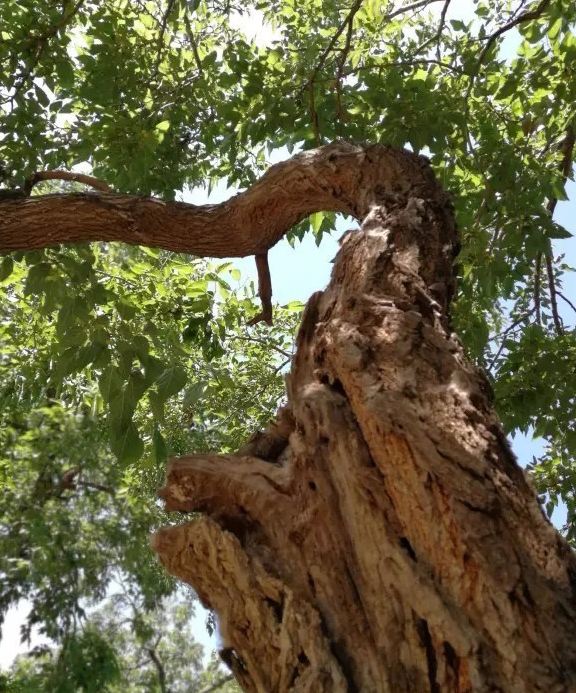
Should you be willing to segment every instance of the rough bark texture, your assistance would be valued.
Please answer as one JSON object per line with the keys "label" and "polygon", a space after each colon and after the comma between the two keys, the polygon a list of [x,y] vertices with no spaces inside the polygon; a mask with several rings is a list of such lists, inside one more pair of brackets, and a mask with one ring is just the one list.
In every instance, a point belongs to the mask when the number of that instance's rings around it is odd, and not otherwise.
{"label": "rough bark texture", "polygon": [[[162,495],[169,510],[200,511],[204,514],[181,526],[161,529],[151,541],[168,571],[191,584],[206,605],[218,612],[224,656],[246,691],[437,693],[492,692],[520,693],[576,691],[576,562],[572,552],[544,517],[491,408],[489,383],[466,359],[457,338],[447,331],[447,312],[452,284],[451,266],[456,239],[450,205],[421,160],[387,148],[383,163],[373,176],[356,175],[339,210],[364,210],[362,229],[345,235],[328,290],[312,296],[303,318],[297,352],[287,384],[288,404],[267,431],[253,437],[236,456],[192,455],[171,461]],[[332,186],[327,169],[320,182],[324,194]],[[335,185],[327,198],[338,198],[341,185]],[[271,225],[277,210],[269,206]]]}

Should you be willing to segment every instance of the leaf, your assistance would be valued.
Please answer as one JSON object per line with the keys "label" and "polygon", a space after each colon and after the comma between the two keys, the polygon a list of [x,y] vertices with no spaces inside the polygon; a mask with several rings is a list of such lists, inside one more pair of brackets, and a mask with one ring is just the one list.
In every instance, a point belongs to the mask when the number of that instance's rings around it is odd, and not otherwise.
{"label": "leaf", "polygon": [[162,463],[167,459],[168,455],[168,449],[164,438],[158,429],[159,428],[155,428],[152,439],[154,451],[155,459],[157,463]]}
{"label": "leaf", "polygon": [[187,376],[185,370],[180,366],[175,365],[165,370],[157,379],[155,383],[158,396],[164,401],[170,397],[178,393],[185,385],[187,380]]}
{"label": "leaf", "polygon": [[127,465],[137,461],[142,456],[144,449],[144,445],[137,428],[132,422],[121,432],[121,434],[112,440],[111,447],[120,462]]}
{"label": "leaf", "polygon": [[324,216],[324,212],[318,212],[310,215],[310,221],[313,232],[315,235],[319,232]]}
{"label": "leaf", "polygon": [[170,126],[170,121],[166,120],[161,122],[156,125],[156,130],[163,132],[168,130]]}
{"label": "leaf", "polygon": [[154,390],[148,391],[148,399],[153,416],[155,420],[161,423],[165,423],[164,400]]}
{"label": "leaf", "polygon": [[194,405],[198,401],[200,400],[206,389],[208,383],[205,381],[198,381],[191,386],[191,387],[187,389],[183,399],[183,407],[187,409]]}
{"label": "leaf", "polygon": [[75,77],[74,76],[74,69],[72,65],[69,60],[64,59],[60,59],[55,63],[56,71],[63,87],[68,88],[73,86]]}
{"label": "leaf", "polygon": [[14,266],[13,259],[9,256],[5,256],[0,266],[0,282],[5,280],[12,274]]}
{"label": "leaf", "polygon": [[111,396],[109,402],[109,422],[111,430],[115,436],[120,435],[131,423],[137,402],[133,387],[127,384]]}

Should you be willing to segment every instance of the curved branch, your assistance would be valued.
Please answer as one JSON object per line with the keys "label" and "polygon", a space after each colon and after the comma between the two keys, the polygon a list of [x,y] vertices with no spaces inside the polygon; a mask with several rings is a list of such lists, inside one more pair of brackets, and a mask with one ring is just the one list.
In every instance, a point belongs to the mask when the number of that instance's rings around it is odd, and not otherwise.
{"label": "curved branch", "polygon": [[337,142],[318,149],[301,153],[272,167],[251,188],[221,204],[198,206],[181,202],[166,202],[157,198],[104,192],[61,194],[0,201],[0,252],[41,248],[56,244],[95,241],[119,241],[201,256],[224,257],[240,257],[265,253],[295,224],[317,211],[341,212],[362,220],[374,203],[389,196],[401,195],[440,200],[445,198],[426,159],[401,149],[383,145],[361,146],[345,142]]}
{"label": "curved branch", "polygon": [[101,180],[85,174],[65,171],[54,170],[48,171],[37,172],[31,175],[27,180],[24,186],[24,193],[28,195],[33,187],[39,182],[53,180],[61,180],[78,182],[91,187],[97,190],[105,192],[113,192],[112,188]]}

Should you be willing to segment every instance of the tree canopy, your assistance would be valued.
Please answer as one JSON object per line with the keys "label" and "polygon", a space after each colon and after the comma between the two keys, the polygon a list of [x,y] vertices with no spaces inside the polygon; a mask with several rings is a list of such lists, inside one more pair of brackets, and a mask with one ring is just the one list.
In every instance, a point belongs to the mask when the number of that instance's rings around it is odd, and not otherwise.
{"label": "tree canopy", "polygon": [[[554,220],[555,205],[565,198],[574,158],[576,83],[576,7],[561,0],[476,2],[473,7],[444,0],[414,2],[287,0],[248,3],[231,0],[64,0],[59,3],[4,0],[0,14],[0,190],[6,200],[30,188],[34,173],[51,170],[83,170],[120,193],[179,201],[191,188],[223,181],[236,190],[250,187],[268,167],[270,156],[311,149],[337,139],[402,145],[429,157],[440,182],[452,194],[462,239],[453,325],[470,357],[487,371],[506,432],[531,431],[547,440],[545,454],[534,463],[534,478],[551,511],[561,498],[569,508],[567,535],[576,539],[576,400],[576,338],[572,302],[561,284],[571,270],[555,244],[571,234]],[[141,551],[151,530],[168,520],[153,501],[168,456],[193,450],[235,451],[250,432],[263,426],[281,399],[282,369],[289,358],[300,306],[275,307],[273,326],[246,327],[257,310],[255,286],[244,284],[231,263],[202,260],[171,251],[99,242],[6,253],[0,264],[0,398],[2,491],[0,549],[2,567],[1,612],[24,597],[33,602],[30,625],[38,624],[59,643],[68,642],[78,623],[86,621],[82,638],[96,632],[84,609],[103,598],[116,576],[134,586],[146,610],[156,609],[176,588]],[[336,227],[335,213],[317,212],[288,232],[292,242],[310,230],[318,239]],[[36,182],[31,195],[80,191],[80,183]],[[266,40],[247,37],[246,26],[262,19],[269,30]],[[90,642],[106,642],[105,628]]]}

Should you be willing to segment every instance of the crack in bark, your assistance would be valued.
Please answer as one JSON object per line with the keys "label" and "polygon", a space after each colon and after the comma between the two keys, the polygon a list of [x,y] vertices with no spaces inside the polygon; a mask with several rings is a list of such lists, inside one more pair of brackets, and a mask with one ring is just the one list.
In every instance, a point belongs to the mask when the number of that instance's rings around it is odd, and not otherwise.
{"label": "crack in bark", "polygon": [[441,693],[437,679],[438,663],[434,646],[427,621],[423,619],[417,618],[415,622],[418,633],[420,637],[421,643],[425,651],[427,666],[429,686],[430,693]]}

